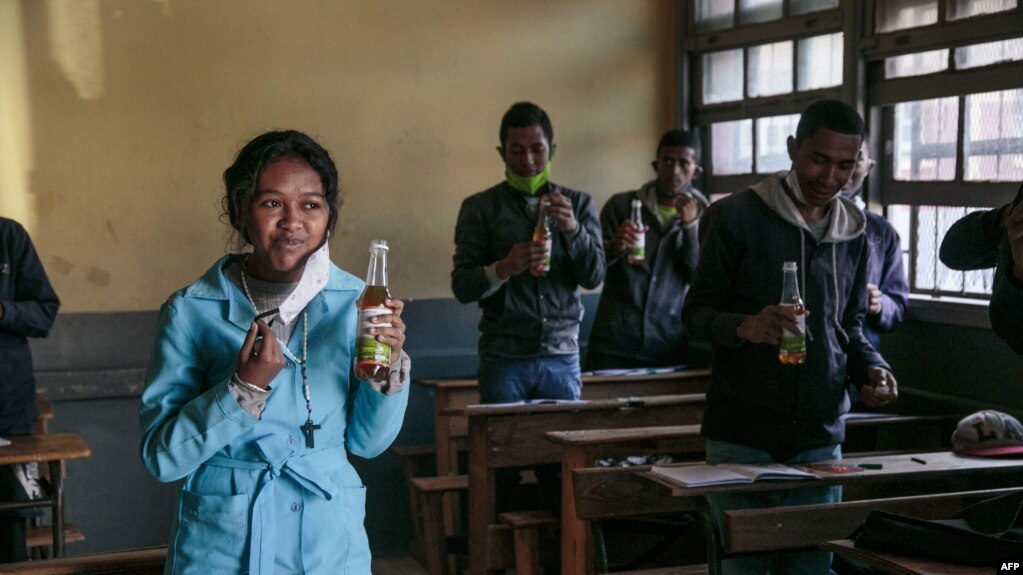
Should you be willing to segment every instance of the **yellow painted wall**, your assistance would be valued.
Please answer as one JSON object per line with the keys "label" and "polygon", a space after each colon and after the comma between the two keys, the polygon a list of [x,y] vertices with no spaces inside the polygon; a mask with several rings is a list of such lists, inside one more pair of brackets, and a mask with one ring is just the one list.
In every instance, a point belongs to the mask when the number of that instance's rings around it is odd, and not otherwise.
{"label": "yellow painted wall", "polygon": [[172,291],[192,281],[227,249],[228,226],[220,221],[221,174],[243,142],[268,129],[294,128],[309,132],[331,151],[340,169],[345,196],[331,259],[357,275],[364,275],[370,238],[389,239],[392,292],[403,298],[451,297],[449,282],[455,218],[462,198],[500,181],[504,169],[496,150],[500,117],[512,102],[527,99],[539,103],[552,116],[558,148],[551,179],[591,193],[599,207],[614,192],[635,187],[653,174],[649,166],[659,134],[673,125],[673,3],[662,0],[561,0],[557,1],[381,0],[337,1],[225,0],[0,0],[0,213],[26,222],[67,313],[155,309]]}

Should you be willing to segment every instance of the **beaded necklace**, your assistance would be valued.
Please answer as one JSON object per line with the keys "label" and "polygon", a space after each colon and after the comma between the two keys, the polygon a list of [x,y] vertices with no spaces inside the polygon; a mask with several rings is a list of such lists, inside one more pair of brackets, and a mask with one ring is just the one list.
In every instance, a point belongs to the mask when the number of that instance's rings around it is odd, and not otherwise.
{"label": "beaded necklace", "polygon": [[[307,411],[307,420],[300,428],[306,435],[306,443],[308,448],[314,448],[314,431],[322,427],[313,423],[312,417],[311,398],[310,388],[307,377],[306,366],[308,357],[307,353],[308,329],[308,312],[303,310],[303,326],[302,359],[296,358],[287,346],[283,346],[284,353],[299,366],[303,385],[303,390]],[[246,279],[245,265],[243,264],[240,276],[243,289],[248,299],[259,315],[259,311],[249,290]]]}

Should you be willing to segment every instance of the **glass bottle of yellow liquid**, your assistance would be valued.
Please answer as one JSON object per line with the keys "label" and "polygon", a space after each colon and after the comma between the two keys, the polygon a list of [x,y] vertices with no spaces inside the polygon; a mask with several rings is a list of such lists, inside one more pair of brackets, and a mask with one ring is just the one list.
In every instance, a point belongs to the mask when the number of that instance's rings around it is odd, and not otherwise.
{"label": "glass bottle of yellow liquid", "polygon": [[803,302],[800,296],[797,275],[797,265],[795,261],[783,262],[783,283],[782,296],[780,304],[792,310],[799,328],[800,332],[796,333],[787,330],[783,331],[779,347],[779,360],[784,364],[801,364],[805,361],[806,353],[806,341],[805,310]]}
{"label": "glass bottle of yellow liquid", "polygon": [[375,335],[368,332],[371,328],[391,327],[390,323],[371,323],[371,318],[392,313],[392,309],[386,306],[386,300],[390,298],[388,287],[387,264],[388,245],[385,240],[373,239],[369,247],[370,257],[365,289],[359,301],[359,327],[357,343],[357,360],[354,370],[356,377],[363,381],[368,380],[381,381],[389,375],[391,356],[391,346],[377,340]]}
{"label": "glass bottle of yellow liquid", "polygon": [[645,259],[645,235],[646,229],[643,224],[642,215],[642,200],[633,198],[631,206],[631,214],[630,219],[635,225],[639,231],[639,242],[628,248],[627,263],[635,265],[642,263]]}
{"label": "glass bottle of yellow liquid", "polygon": [[550,271],[552,247],[552,234],[547,214],[544,208],[545,203],[542,198],[537,207],[537,221],[532,238],[532,242],[543,242],[545,250],[544,259],[539,263],[533,266],[530,271],[535,276],[540,277],[545,276]]}

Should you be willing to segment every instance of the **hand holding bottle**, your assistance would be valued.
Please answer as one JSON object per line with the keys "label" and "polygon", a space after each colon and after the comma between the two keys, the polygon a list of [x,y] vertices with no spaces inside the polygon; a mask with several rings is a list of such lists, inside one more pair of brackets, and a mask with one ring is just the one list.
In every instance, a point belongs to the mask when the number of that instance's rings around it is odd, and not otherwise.
{"label": "hand holding bottle", "polygon": [[369,319],[370,326],[367,332],[379,342],[388,345],[391,350],[391,363],[397,362],[404,344],[406,327],[401,317],[404,306],[403,300],[389,298],[384,301],[385,306],[391,310],[391,314],[383,314],[374,316]]}
{"label": "hand holding bottle", "polygon": [[788,306],[778,305],[769,305],[756,314],[745,317],[736,330],[736,335],[741,339],[755,343],[762,343],[774,345],[778,345],[785,330],[796,333],[801,333],[796,316]]}
{"label": "hand holding bottle", "polygon": [[558,229],[564,234],[572,234],[578,229],[579,225],[574,213],[572,202],[567,196],[559,193],[550,193],[542,196],[540,209],[544,211],[548,216],[554,220]]}
{"label": "hand holding bottle", "polygon": [[625,253],[631,248],[638,245],[644,240],[645,228],[638,226],[631,220],[625,220],[616,231],[615,237],[613,241],[615,251],[619,253]]}
{"label": "hand holding bottle", "polygon": [[507,279],[525,272],[542,263],[547,252],[543,242],[530,241],[514,244],[508,254],[496,263],[495,270],[500,279]]}

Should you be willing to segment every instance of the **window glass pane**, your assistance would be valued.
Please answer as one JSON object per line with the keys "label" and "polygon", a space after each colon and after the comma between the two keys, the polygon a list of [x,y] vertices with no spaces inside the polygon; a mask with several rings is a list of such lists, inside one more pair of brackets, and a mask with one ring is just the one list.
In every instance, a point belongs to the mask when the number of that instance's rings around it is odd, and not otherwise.
{"label": "window glass pane", "polygon": [[804,14],[808,13],[838,7],[838,0],[790,0],[790,13],[796,15]]}
{"label": "window glass pane", "polygon": [[958,113],[958,102],[956,97],[945,98],[895,104],[894,155],[894,179],[905,181],[951,180],[955,177]]}
{"label": "window glass pane", "polygon": [[964,181],[1023,181],[1023,89],[1002,91],[968,95],[965,104],[965,136],[963,144],[964,162]]}
{"label": "window glass pane", "polygon": [[895,57],[885,58],[885,78],[893,78],[924,75],[947,70],[949,49],[942,49],[932,51],[916,53]]}
{"label": "window glass pane", "polygon": [[[916,250],[909,267],[910,281],[915,291],[973,297],[990,295],[993,275],[993,269],[964,272],[949,269],[940,262],[938,255],[941,241],[950,226],[966,214],[982,208],[918,206],[912,209],[915,213],[917,239]],[[900,234],[905,235],[902,230],[896,227]]]}
{"label": "window glass pane", "polygon": [[703,59],[704,68],[703,89],[703,103],[712,103],[741,100],[742,96],[743,74],[743,52],[741,48],[727,51],[704,54]]}
{"label": "window glass pane", "polygon": [[880,33],[928,25],[937,23],[937,16],[938,0],[887,0],[882,2],[878,2],[875,14],[876,31]]}
{"label": "window glass pane", "polygon": [[1023,38],[987,43],[957,48],[955,52],[955,64],[957,69],[965,69],[990,65],[1002,62],[1023,60]]}
{"label": "window glass pane", "polygon": [[843,51],[844,33],[836,33],[799,40],[798,49],[797,86],[800,91],[836,86],[842,84],[843,68]]}
{"label": "window glass pane", "polygon": [[782,0],[740,0],[740,24],[745,24],[763,22],[780,19],[782,16]]}
{"label": "window glass pane", "polygon": [[900,244],[900,251],[902,255],[903,267],[906,271],[908,277],[911,277],[913,268],[910,259],[910,246],[912,238],[911,229],[911,221],[913,206],[907,205],[889,205],[885,208],[887,212],[886,217],[888,221],[897,232],[899,236]]}
{"label": "window glass pane", "polygon": [[748,174],[752,172],[752,119],[712,124],[711,129],[713,174],[720,175]]}
{"label": "window glass pane", "polygon": [[786,171],[791,167],[791,161],[788,155],[787,146],[787,137],[795,135],[799,114],[762,118],[757,119],[756,129],[756,172],[762,174]]}
{"label": "window glass pane", "polygon": [[697,30],[701,32],[726,29],[733,27],[734,17],[734,0],[698,0],[696,4],[695,17]]}
{"label": "window glass pane", "polygon": [[1017,0],[949,0],[946,18],[952,20],[971,17],[983,14],[994,13],[1014,9],[1017,5]]}
{"label": "window glass pane", "polygon": [[792,93],[792,70],[793,60],[792,56],[793,44],[792,40],[752,47],[749,50],[749,82],[748,93],[749,97],[767,96],[788,93]]}

